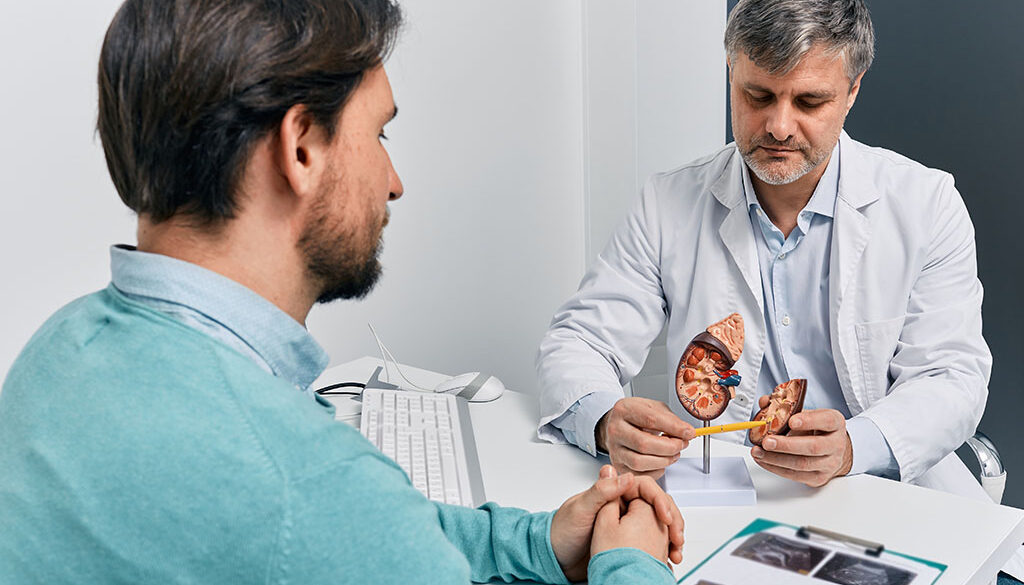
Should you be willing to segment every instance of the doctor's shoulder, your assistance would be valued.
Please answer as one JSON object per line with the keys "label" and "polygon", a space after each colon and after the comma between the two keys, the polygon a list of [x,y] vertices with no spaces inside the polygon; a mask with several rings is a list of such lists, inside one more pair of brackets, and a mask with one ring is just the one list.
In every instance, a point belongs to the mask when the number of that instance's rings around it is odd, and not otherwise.
{"label": "doctor's shoulder", "polygon": [[861,181],[855,183],[862,187],[877,190],[877,200],[860,210],[872,223],[876,233],[883,231],[903,241],[906,246],[917,249],[926,259],[932,246],[952,236],[952,240],[965,242],[974,238],[970,217],[963,199],[955,186],[953,175],[943,170],[931,168],[898,153],[885,149],[857,144],[859,162],[856,171],[871,182],[866,185]]}
{"label": "doctor's shoulder", "polygon": [[884,148],[855,143],[859,150],[860,159],[865,163],[863,171],[868,173],[879,190],[880,196],[899,206],[912,206],[918,209],[925,205],[931,206],[940,203],[948,203],[951,196],[959,200],[959,196],[955,191],[953,175],[945,170],[928,167],[921,163],[901,154]]}
{"label": "doctor's shoulder", "polygon": [[736,151],[734,143],[729,143],[717,151],[693,160],[673,169],[653,174],[646,181],[644,191],[649,195],[657,194],[659,198],[666,197],[677,201],[681,199],[694,203],[700,198],[710,196],[710,188],[721,180],[729,168]]}

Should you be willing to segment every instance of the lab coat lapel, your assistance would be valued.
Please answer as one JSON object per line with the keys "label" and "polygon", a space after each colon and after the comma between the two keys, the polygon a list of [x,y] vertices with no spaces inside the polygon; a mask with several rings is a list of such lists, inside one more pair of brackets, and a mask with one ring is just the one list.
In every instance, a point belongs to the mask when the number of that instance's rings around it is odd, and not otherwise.
{"label": "lab coat lapel", "polygon": [[870,402],[858,365],[858,349],[855,331],[856,291],[855,285],[863,254],[872,234],[872,226],[863,209],[878,199],[879,190],[873,181],[873,171],[863,159],[859,148],[844,131],[840,138],[840,170],[839,191],[834,214],[832,247],[830,260],[829,293],[831,339],[838,377],[844,396],[854,416],[867,408]]}
{"label": "lab coat lapel", "polygon": [[757,258],[756,247],[743,191],[742,180],[742,160],[737,150],[719,178],[711,187],[711,192],[722,205],[730,210],[720,225],[718,234],[738,269],[749,292],[753,296],[762,316],[764,310],[759,267]]}

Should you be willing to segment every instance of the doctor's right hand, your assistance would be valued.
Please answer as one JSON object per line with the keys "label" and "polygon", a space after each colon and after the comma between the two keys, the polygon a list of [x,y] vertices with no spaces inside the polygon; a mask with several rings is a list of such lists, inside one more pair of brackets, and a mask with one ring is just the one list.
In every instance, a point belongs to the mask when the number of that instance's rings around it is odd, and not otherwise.
{"label": "doctor's right hand", "polygon": [[647,475],[657,478],[664,474],[664,469],[679,459],[679,454],[695,436],[693,427],[674,414],[664,402],[644,398],[630,397],[619,400],[599,421],[595,429],[595,437],[598,449],[608,452],[612,465],[620,472],[631,472],[638,475]]}

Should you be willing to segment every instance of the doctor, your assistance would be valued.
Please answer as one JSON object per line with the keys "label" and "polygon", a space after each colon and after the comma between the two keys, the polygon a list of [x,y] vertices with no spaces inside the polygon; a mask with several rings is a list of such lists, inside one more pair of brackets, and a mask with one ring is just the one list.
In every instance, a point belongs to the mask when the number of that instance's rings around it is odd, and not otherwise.
{"label": "doctor", "polygon": [[558,310],[540,348],[537,365],[542,392],[539,435],[549,441],[571,441],[590,453],[607,452],[616,468],[659,476],[693,437],[692,420],[679,406],[673,387],[666,387],[664,402],[623,396],[622,387],[640,371],[649,347],[666,324],[671,380],[679,354],[695,334],[734,311],[745,317],[746,343],[736,368],[744,377],[719,423],[749,420],[776,385],[795,377],[809,380],[804,412],[791,418],[791,434],[768,439],[750,453],[762,468],[807,485],[820,486],[840,475],[868,473],[963,493],[981,491],[952,452],[973,433],[985,407],[991,358],[981,332],[982,287],[977,277],[973,226],[952,177],[892,152],[858,143],[841,130],[873,58],[874,29],[863,0],[741,0],[729,17],[725,38],[731,87],[732,121],[736,142],[715,153],[649,179],[632,210],[584,278],[577,293]]}

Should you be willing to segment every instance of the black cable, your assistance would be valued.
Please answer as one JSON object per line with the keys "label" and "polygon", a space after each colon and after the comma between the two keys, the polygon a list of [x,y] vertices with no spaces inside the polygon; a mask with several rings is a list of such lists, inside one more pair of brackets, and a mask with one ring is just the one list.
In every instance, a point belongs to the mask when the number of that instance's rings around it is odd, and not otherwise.
{"label": "black cable", "polygon": [[314,391],[315,393],[321,395],[337,395],[341,394],[360,395],[362,391],[331,391],[340,388],[352,387],[361,388],[365,388],[365,383],[355,382],[342,382],[323,387]]}

